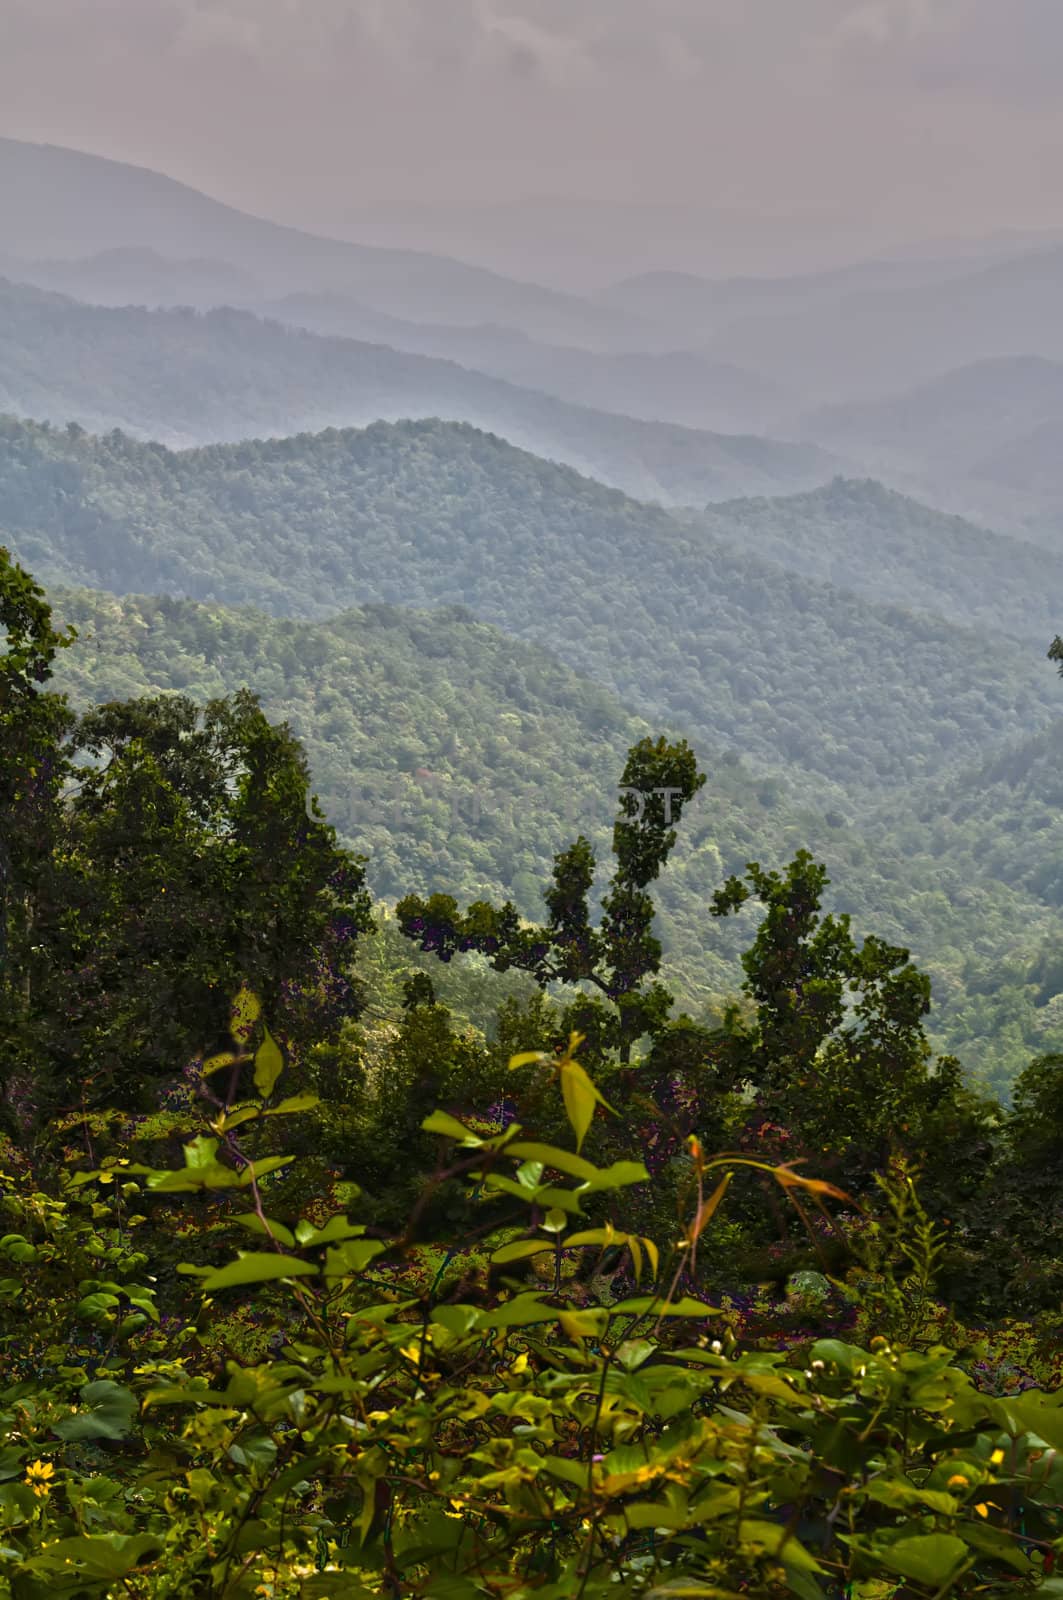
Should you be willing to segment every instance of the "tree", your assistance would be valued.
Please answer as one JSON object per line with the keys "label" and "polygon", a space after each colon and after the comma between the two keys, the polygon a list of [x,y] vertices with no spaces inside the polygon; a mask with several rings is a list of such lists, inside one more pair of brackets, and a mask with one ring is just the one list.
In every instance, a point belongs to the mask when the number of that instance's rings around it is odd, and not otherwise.
{"label": "tree", "polygon": [[64,697],[44,690],[56,655],[73,641],[72,629],[60,634],[52,625],[51,612],[42,590],[4,548],[0,547],[0,623],[4,631],[0,661],[0,1053],[9,1071],[21,1057],[28,999],[28,963],[35,938],[34,919],[40,881],[48,863],[59,817],[59,794],[68,766],[62,743],[73,719]]}
{"label": "tree", "polygon": [[101,706],[82,717],[70,731],[69,754],[76,780],[65,800],[50,870],[37,910],[37,948],[29,978],[41,1066],[48,1097],[138,1106],[150,1082],[225,1033],[231,995],[245,981],[258,993],[281,1035],[304,1046],[328,1038],[359,1005],[348,971],[355,939],[371,922],[362,861],[339,848],[310,794],[305,757],[290,730],[269,724],[253,695],[244,691],[200,709],[181,696],[163,696]]}
{"label": "tree", "polygon": [[857,1183],[879,1167],[894,1143],[916,1147],[920,1120],[950,1098],[958,1083],[958,1064],[943,1060],[936,1078],[928,1075],[932,1055],[922,1022],[930,1009],[931,981],[914,966],[907,950],[871,936],[857,945],[847,916],[822,915],[820,899],[829,881],[824,867],[801,849],[782,875],[750,862],[745,878],[731,877],[713,897],[712,915],[726,917],[756,897],[765,910],[754,942],[741,959],[747,977],[743,988],[755,1007],[748,1021],[740,1022],[727,1033],[732,1083],[745,1082],[756,1091],[749,1124],[802,1142],[802,1148],[844,1156],[846,1184]]}
{"label": "tree", "polygon": [[654,909],[647,887],[658,877],[674,845],[683,807],[706,782],[686,741],[673,744],[647,737],[630,749],[621,782],[621,801],[611,843],[616,864],[597,927],[592,925],[589,903],[596,867],[593,850],[584,836],[555,857],[552,883],[544,895],[549,916],[545,924],[524,926],[511,901],[498,908],[479,900],[461,914],[452,896],[406,897],[395,908],[404,934],[447,963],[458,953],[476,950],[489,957],[496,971],[519,969],[532,973],[541,988],[553,983],[592,986],[569,1005],[563,1026],[583,1033],[599,1054],[615,1051],[623,1065],[629,1064],[634,1043],[665,1025],[673,998],[655,976],[660,967],[661,945],[652,932]]}

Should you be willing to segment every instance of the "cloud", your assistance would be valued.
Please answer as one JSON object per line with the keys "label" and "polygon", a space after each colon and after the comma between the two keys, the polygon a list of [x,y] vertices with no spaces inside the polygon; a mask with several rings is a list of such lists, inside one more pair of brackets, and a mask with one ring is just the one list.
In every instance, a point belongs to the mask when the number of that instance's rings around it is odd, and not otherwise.
{"label": "cloud", "polygon": [[237,203],[317,222],[361,204],[502,202],[530,192],[684,204],[770,216],[865,216],[876,227],[903,231],[1060,221],[1063,114],[1056,83],[1063,46],[1063,0],[92,0],[0,0],[4,14],[0,77],[0,132],[55,140],[162,168]]}

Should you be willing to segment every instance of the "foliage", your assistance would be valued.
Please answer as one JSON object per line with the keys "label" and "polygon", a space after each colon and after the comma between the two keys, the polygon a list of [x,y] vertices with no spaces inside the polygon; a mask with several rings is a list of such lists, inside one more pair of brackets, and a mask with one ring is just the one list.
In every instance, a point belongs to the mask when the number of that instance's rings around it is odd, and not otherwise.
{"label": "foliage", "polygon": [[59,643],[43,593],[3,555],[0,560],[7,652],[3,659],[4,819],[5,866],[0,924],[11,928],[3,965],[3,1062],[10,1118],[25,1131],[59,1109],[138,1101],[148,1079],[194,1053],[224,1025],[228,993],[244,978],[266,995],[285,1035],[306,1045],[333,1035],[358,1004],[347,970],[354,939],[369,923],[361,860],[340,849],[310,794],[306,760],[289,730],[271,725],[248,690],[200,710],[180,696],[107,704],[75,719],[63,698],[44,689]]}
{"label": "foliage", "polygon": [[654,907],[646,887],[657,878],[677,838],[675,828],[684,808],[706,781],[685,741],[677,746],[647,738],[632,747],[622,776],[620,812],[613,829],[614,874],[603,900],[600,927],[591,928],[589,902],[595,871],[594,854],[585,836],[555,857],[553,883],[544,896],[550,919],[544,926],[522,926],[512,903],[499,908],[478,901],[462,916],[450,896],[406,897],[395,909],[403,933],[446,963],[458,952],[475,951],[488,956],[496,970],[504,972],[514,967],[532,972],[540,985],[590,983],[598,993],[589,1001],[575,1002],[568,1015],[569,1024],[592,1030],[597,1051],[617,1052],[621,1066],[630,1062],[633,1043],[660,1028],[668,1017],[673,998],[654,977],[660,968],[661,946],[652,933]]}
{"label": "foliage", "polygon": [[[261,1160],[245,1142],[271,1117],[299,1114],[275,1077],[256,1006],[241,999],[232,1018],[236,1073],[205,1071],[200,1087],[207,1123],[176,1170],[129,1163],[76,1176],[77,1188],[113,1194],[116,1179],[148,1206],[153,1195],[240,1192],[252,1208],[229,1216],[252,1239],[224,1266],[188,1268],[209,1308],[219,1299],[282,1294],[290,1307],[277,1356],[251,1363],[230,1359],[212,1382],[177,1337],[135,1364],[114,1359],[74,1397],[60,1374],[30,1387],[4,1379],[0,1557],[14,1596],[135,1596],[385,1596],[738,1595],[826,1600],[846,1592],[920,1597],[1055,1591],[1044,1576],[1059,1539],[1058,1392],[995,1398],[979,1390],[946,1348],[820,1338],[795,1362],[711,1337],[712,1307],[674,1294],[679,1275],[712,1225],[728,1183],[754,1162],[696,1154],[700,1198],[678,1248],[628,1236],[643,1289],[611,1303],[573,1299],[562,1276],[536,1290],[520,1285],[475,1300],[414,1289],[401,1238],[373,1238],[345,1214],[288,1227],[271,1216],[277,1158]],[[509,1196],[528,1221],[525,1238],[495,1244],[496,1266],[610,1245],[611,1231],[582,1226],[586,1198],[649,1181],[641,1163],[622,1160],[603,1170],[566,1147],[543,1144],[517,1124],[486,1138],[438,1111],[424,1127],[447,1145],[444,1173]],[[514,1059],[512,1068],[572,1072],[591,1089],[572,1038],[560,1061]],[[818,1201],[837,1190],[777,1165],[775,1180]],[[580,1095],[566,1095],[577,1141],[584,1118]]]}
{"label": "foliage", "polygon": [[275,614],[323,617],[353,603],[466,604],[478,619],[549,647],[640,713],[681,727],[689,739],[732,743],[763,766],[792,768],[821,807],[838,801],[846,813],[919,777],[982,757],[987,740],[1036,731],[1051,709],[1051,691],[1044,668],[1018,643],[870,601],[757,560],[716,536],[466,426],[427,420],[174,452],[113,433],[102,439],[6,420],[0,426],[0,516],[17,553],[53,582],[79,582],[118,592],[161,592],[261,607]]}
{"label": "foliage", "polygon": [[[125,599],[60,591],[54,596],[58,613],[78,628],[79,649],[65,653],[58,677],[76,705],[178,688],[202,704],[254,681],[269,717],[290,723],[305,748],[323,808],[345,842],[368,852],[367,882],[385,902],[438,890],[464,899],[510,898],[525,919],[541,917],[540,891],[566,829],[583,832],[596,852],[607,848],[614,783],[628,749],[649,731],[610,696],[534,646],[518,644],[454,609],[421,614],[370,606],[317,625],[165,600]],[[739,956],[754,926],[749,912],[717,926],[709,943],[703,913],[705,896],[752,859],[784,862],[806,843],[833,868],[826,903],[896,944],[912,947],[933,983],[935,1008],[926,1025],[937,1048],[962,1055],[968,1074],[986,1076],[1001,1097],[1030,1057],[1057,1043],[1054,1003],[1063,975],[1053,957],[1060,896],[1054,893],[1056,742],[1045,735],[1026,778],[1002,758],[949,787],[915,791],[903,825],[894,803],[864,827],[841,827],[800,808],[791,792],[768,786],[732,751],[699,750],[710,780],[685,808],[684,829],[657,883],[658,921],[670,986],[687,1009],[700,1014],[740,982]]]}

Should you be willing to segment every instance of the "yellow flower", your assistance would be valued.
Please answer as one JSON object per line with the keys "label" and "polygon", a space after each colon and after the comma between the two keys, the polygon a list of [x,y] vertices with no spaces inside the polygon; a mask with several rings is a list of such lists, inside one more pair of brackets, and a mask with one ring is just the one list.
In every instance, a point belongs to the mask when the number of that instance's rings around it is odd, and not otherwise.
{"label": "yellow flower", "polygon": [[981,1502],[974,1505],[974,1511],[984,1518],[989,1516],[988,1507],[986,1503]]}
{"label": "yellow flower", "polygon": [[1003,1449],[997,1448],[990,1454],[989,1459],[990,1463],[994,1466],[1000,1465],[1004,1461],[1005,1453]]}
{"label": "yellow flower", "polygon": [[25,1478],[27,1485],[31,1486],[38,1497],[42,1498],[48,1496],[50,1485],[49,1481],[54,1477],[55,1469],[54,1464],[50,1462],[33,1462],[27,1466]]}
{"label": "yellow flower", "polygon": [[968,1488],[968,1479],[962,1474],[954,1474],[947,1480],[947,1488],[951,1489],[957,1486],[964,1488]]}

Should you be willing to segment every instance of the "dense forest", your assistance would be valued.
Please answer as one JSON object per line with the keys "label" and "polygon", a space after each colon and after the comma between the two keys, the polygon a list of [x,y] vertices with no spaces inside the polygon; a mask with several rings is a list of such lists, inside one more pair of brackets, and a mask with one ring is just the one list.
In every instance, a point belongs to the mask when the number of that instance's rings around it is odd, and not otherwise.
{"label": "dense forest", "polygon": [[[7,552],[0,553],[3,860],[0,901],[4,1300],[19,1313],[0,1336],[11,1415],[1,1495],[13,1596],[464,1595],[618,1593],[677,1593],[962,1595],[1011,1592],[1016,1579],[1049,1594],[1058,1527],[1061,1057],[1041,1054],[1019,1072],[1009,1110],[972,1087],[926,1035],[932,984],[902,948],[824,909],[827,872],[801,847],[775,871],[747,862],[702,896],[708,923],[741,932],[741,979],[728,1002],[697,1017],[678,1011],[654,928],[657,887],[709,781],[690,745],[648,733],[567,667],[458,613],[366,608],[326,624],[268,619],[185,602],[60,595],[61,611]],[[568,706],[562,782],[613,770],[620,783],[611,832],[597,848],[575,827],[557,849],[539,906],[525,915],[488,889],[467,905],[431,886],[411,835],[412,875],[392,914],[373,913],[367,857],[345,849],[314,798],[302,745],[219,669],[230,657],[254,667],[304,715],[313,682],[329,697],[316,736],[346,738],[344,702],[323,680],[331,664],[367,698],[359,768],[378,772],[388,715],[427,713],[406,673],[441,663],[472,692],[440,724],[456,747],[504,722],[495,680]],[[165,623],[186,693],[155,692]],[[398,724],[389,730],[406,776],[426,754]],[[728,782],[735,819],[757,780],[735,763]],[[106,701],[79,710],[58,689],[65,680],[84,704],[94,674]],[[523,754],[553,754],[530,718]]]}
{"label": "dense forest", "polygon": [[[115,434],[103,438],[9,421],[0,425],[0,479],[6,536],[44,577],[120,592],[171,593],[261,607],[275,614],[326,616],[347,603],[466,604],[479,619],[545,644],[645,715],[667,717],[692,737],[729,740],[761,763],[798,762],[823,795],[839,784],[856,804],[925,772],[981,757],[987,741],[1037,730],[1058,701],[1044,656],[1007,638],[855,597],[845,590],[782,570],[671,517],[466,426],[427,421],[174,453]],[[555,575],[564,565],[569,581],[560,590]]]}
{"label": "dense forest", "polygon": [[[613,207],[626,239],[596,283],[578,258],[610,204],[507,203],[464,223],[528,241],[518,277],[396,240],[352,241],[263,220],[154,172],[70,150],[0,138],[0,1262],[0,1600],[1061,1600],[1063,1590],[1063,683],[1058,236],[1019,231],[772,275],[704,276],[664,242],[692,207]],[[346,101],[369,113],[343,63],[397,26],[410,84],[430,61],[432,97],[461,54],[433,5],[272,18],[271,49],[297,27],[299,71],[325,40]],[[578,65],[571,43],[482,5],[462,87],[493,61],[518,112]],[[174,34],[185,87],[268,29],[250,14],[229,31],[220,12]],[[882,68],[889,8],[865,8],[814,57],[853,65],[857,34]],[[576,281],[524,281],[559,216]],[[669,9],[669,102],[693,91],[680,5]],[[403,128],[390,127],[386,159],[358,165],[398,183]],[[441,193],[410,235],[452,228]],[[298,131],[270,100],[288,158]]]}
{"label": "dense forest", "polygon": [[[540,647],[517,642],[458,607],[416,612],[377,603],[316,623],[185,601],[55,590],[56,615],[77,628],[81,645],[58,662],[55,676],[77,705],[176,690],[201,703],[253,684],[269,716],[287,721],[300,739],[327,815],[347,843],[369,853],[368,882],[376,898],[392,904],[407,890],[510,896],[525,916],[537,915],[553,856],[570,830],[583,831],[598,849],[606,844],[625,749],[651,729],[609,693]],[[751,859],[780,863],[805,844],[830,865],[829,904],[917,952],[935,982],[931,1034],[1004,1097],[1027,1058],[1056,1039],[1058,985],[1052,956],[1063,900],[1058,871],[1055,752],[1061,724],[1053,722],[1045,733],[943,783],[914,786],[901,814],[892,798],[865,823],[805,804],[785,770],[769,776],[751,769],[733,746],[697,743],[710,780],[695,800],[659,887],[660,926],[677,995],[696,1013],[718,1004],[737,985],[744,920],[704,933],[704,896]]]}
{"label": "dense forest", "polygon": [[[343,837],[372,854],[374,893],[394,900],[403,885],[506,893],[530,913],[577,794],[596,840],[607,826],[616,762],[628,732],[655,722],[693,740],[712,782],[661,886],[662,929],[688,1005],[713,1005],[737,974],[734,939],[705,950],[699,909],[706,891],[752,856],[776,863],[802,843],[830,862],[832,905],[915,950],[935,982],[934,1036],[1004,1096],[1028,1055],[1054,1041],[1051,947],[1060,913],[1050,772],[1016,790],[1010,753],[1025,741],[1052,741],[1059,698],[1040,642],[1051,635],[1050,591],[1033,549],[926,510],[872,485],[841,483],[803,497],[742,502],[679,520],[461,425],[414,423],[188,452],[12,422],[3,424],[0,475],[6,537],[47,578],[112,591],[210,596],[209,610],[151,603],[138,612],[83,600],[71,619],[91,626],[93,652],[76,671],[80,701],[159,688],[203,695],[249,685],[305,740],[315,780]],[[387,606],[433,607],[416,622]],[[370,610],[336,621],[336,607],[360,603]],[[563,562],[573,585],[559,595],[554,575]],[[251,600],[275,620],[231,611]],[[557,674],[565,663],[580,712]],[[529,823],[519,800],[540,793]]]}

